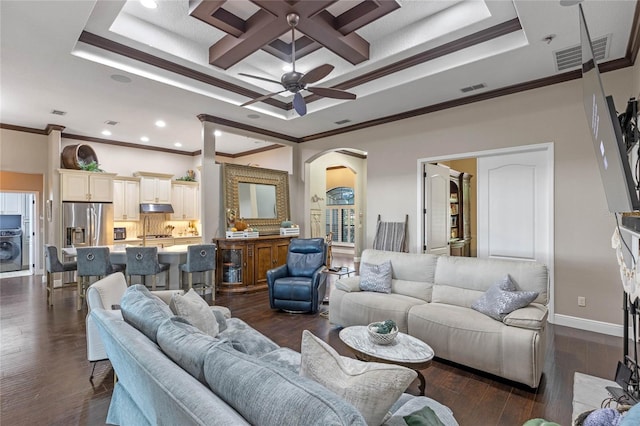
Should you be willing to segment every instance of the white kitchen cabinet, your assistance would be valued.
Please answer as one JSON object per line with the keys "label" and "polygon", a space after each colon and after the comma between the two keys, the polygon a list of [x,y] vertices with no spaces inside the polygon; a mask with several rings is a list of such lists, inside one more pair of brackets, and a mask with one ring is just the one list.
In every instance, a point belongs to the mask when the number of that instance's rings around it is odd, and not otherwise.
{"label": "white kitchen cabinet", "polygon": [[157,203],[168,204],[172,202],[171,197],[172,188],[171,181],[172,175],[168,174],[164,174],[144,172],[136,172],[134,175],[141,178],[140,183],[140,203]]}
{"label": "white kitchen cabinet", "polygon": [[0,195],[0,214],[15,215],[23,215],[24,193],[3,192]]}
{"label": "white kitchen cabinet", "polygon": [[191,245],[202,244],[202,238],[200,237],[191,236],[187,237],[174,237],[174,241],[175,245]]}
{"label": "white kitchen cabinet", "polygon": [[173,220],[199,220],[199,187],[197,182],[179,181],[174,181],[172,184],[172,194],[171,201],[174,211],[170,218]]}
{"label": "white kitchen cabinet", "polygon": [[61,187],[62,201],[95,202],[113,202],[113,178],[117,175],[111,173],[89,172],[65,169],[60,169],[59,172],[61,176]]}
{"label": "white kitchen cabinet", "polygon": [[140,219],[139,207],[140,203],[140,178],[118,177],[113,180],[114,186],[114,221],[136,221]]}

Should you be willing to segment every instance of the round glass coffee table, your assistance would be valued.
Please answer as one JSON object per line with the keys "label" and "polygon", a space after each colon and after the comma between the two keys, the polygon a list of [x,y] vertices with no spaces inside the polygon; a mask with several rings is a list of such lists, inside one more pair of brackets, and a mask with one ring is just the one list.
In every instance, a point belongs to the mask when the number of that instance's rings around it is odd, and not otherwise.
{"label": "round glass coffee table", "polygon": [[398,333],[394,342],[388,345],[383,345],[377,344],[371,341],[368,334],[367,326],[350,326],[341,330],[339,334],[340,339],[344,342],[359,360],[395,364],[410,368],[416,371],[420,382],[419,386],[420,394],[424,396],[425,390],[425,380],[423,374],[419,371],[426,368],[430,365],[434,355],[433,349],[428,345],[422,341],[412,336],[402,333]]}

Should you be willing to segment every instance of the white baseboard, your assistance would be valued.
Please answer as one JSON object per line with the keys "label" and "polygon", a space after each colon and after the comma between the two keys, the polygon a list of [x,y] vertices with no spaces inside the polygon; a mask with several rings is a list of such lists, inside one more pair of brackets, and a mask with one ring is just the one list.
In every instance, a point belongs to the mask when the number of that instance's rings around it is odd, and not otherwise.
{"label": "white baseboard", "polygon": [[[555,314],[552,322],[557,325],[565,326],[598,333],[619,337],[623,337],[623,326],[615,324],[582,318],[559,314]],[[632,337],[632,333],[630,329],[629,337]]]}

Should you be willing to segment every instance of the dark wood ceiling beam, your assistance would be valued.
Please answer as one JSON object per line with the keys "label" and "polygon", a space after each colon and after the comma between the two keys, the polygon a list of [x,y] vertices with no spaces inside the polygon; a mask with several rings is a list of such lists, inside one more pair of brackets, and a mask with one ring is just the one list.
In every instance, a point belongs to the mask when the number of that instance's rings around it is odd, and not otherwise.
{"label": "dark wood ceiling beam", "polygon": [[301,21],[297,28],[304,34],[320,43],[326,48],[354,65],[356,65],[369,59],[369,43],[355,32],[344,35],[333,27],[334,17],[328,12],[322,11],[313,19]]}
{"label": "dark wood ceiling beam", "polygon": [[240,37],[245,31],[245,21],[233,14],[222,8],[226,0],[189,0],[189,15],[198,19],[227,33],[236,37]]}
{"label": "dark wood ceiling beam", "polygon": [[365,0],[335,18],[334,28],[344,35],[351,33],[395,10],[401,7],[395,0]]}
{"label": "dark wood ceiling beam", "polygon": [[296,13],[301,17],[300,22],[314,17],[319,13],[323,11],[338,0],[286,0],[282,1],[266,0],[251,0],[252,3],[265,10],[277,16],[283,16],[286,20],[286,15],[290,13]]}
{"label": "dark wood ceiling beam", "polygon": [[296,29],[354,65],[369,59],[369,43],[364,39],[355,33],[344,35],[334,28],[334,16],[324,9],[332,4],[334,0],[314,1],[280,2],[270,0],[251,0],[254,4],[276,15],[284,17],[289,13],[294,12],[301,17]]}
{"label": "dark wood ceiling beam", "polygon": [[[263,50],[288,63],[292,63],[291,52],[291,43],[286,43],[279,39],[276,39],[271,43],[263,47]],[[299,59],[321,48],[323,46],[304,35],[295,41],[296,53],[296,58]]]}
{"label": "dark wood ceiling beam", "polygon": [[287,32],[290,28],[285,19],[279,17],[275,17],[264,9],[260,9],[245,22],[245,31],[241,36],[237,37],[230,35],[225,36],[209,48],[209,63],[225,70],[259,50],[266,44],[271,42]]}

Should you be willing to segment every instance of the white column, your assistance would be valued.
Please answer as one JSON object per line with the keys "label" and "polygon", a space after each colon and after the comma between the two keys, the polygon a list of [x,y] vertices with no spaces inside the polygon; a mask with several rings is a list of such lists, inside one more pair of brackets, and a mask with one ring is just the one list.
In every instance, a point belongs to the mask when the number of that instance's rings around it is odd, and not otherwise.
{"label": "white column", "polygon": [[61,133],[65,126],[48,125],[46,129],[48,135],[47,148],[47,171],[45,179],[45,187],[44,191],[45,207],[44,217],[45,231],[45,243],[61,248],[63,243],[62,236],[62,225],[61,208],[62,206],[59,169],[62,148],[61,143]]}
{"label": "white column", "polygon": [[205,116],[198,116],[202,124],[202,162],[200,187],[201,195],[200,212],[203,242],[210,243],[214,238],[222,236],[221,224],[222,212],[222,200],[220,176],[220,165],[215,164],[215,127],[214,123],[207,121]]}

